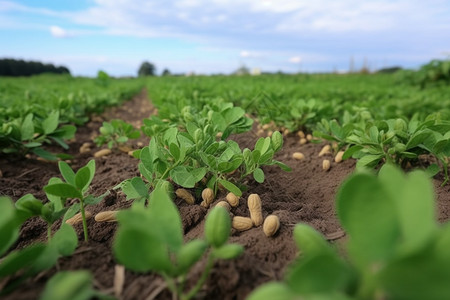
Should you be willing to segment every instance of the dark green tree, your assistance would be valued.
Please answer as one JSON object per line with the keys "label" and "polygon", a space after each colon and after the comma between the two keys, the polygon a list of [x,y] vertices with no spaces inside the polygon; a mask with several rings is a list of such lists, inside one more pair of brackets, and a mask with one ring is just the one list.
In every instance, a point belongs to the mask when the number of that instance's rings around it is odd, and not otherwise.
{"label": "dark green tree", "polygon": [[167,76],[171,75],[171,72],[166,68],[165,68],[162,73],[162,76]]}
{"label": "dark green tree", "polygon": [[138,71],[138,75],[139,77],[148,76],[154,76],[156,72],[156,68],[154,64],[147,61],[146,61],[142,63]]}

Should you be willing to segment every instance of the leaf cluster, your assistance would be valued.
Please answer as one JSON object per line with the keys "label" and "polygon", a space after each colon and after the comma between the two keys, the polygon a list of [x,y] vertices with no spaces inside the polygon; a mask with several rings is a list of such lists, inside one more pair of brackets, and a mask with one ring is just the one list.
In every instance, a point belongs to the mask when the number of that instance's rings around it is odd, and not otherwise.
{"label": "leaf cluster", "polygon": [[[138,272],[146,272],[153,271],[162,275],[172,293],[181,299],[186,300],[190,299],[198,292],[208,275],[216,259],[231,259],[240,255],[243,251],[243,247],[236,244],[226,244],[231,231],[231,221],[227,211],[221,207],[214,208],[207,216],[205,224],[205,239],[195,239],[184,243],[181,219],[177,208],[163,186],[158,186],[151,194],[148,208],[140,205],[133,205],[131,209],[118,214],[119,226],[114,243],[114,253],[119,262],[129,269]],[[203,274],[189,291],[184,290],[188,272],[206,253],[207,261]]]}
{"label": "leaf cluster", "polygon": [[103,126],[99,129],[100,133],[94,140],[97,146],[101,146],[107,144],[108,148],[111,149],[117,147],[119,145],[127,143],[131,139],[136,139],[140,137],[140,131],[136,129],[130,124],[120,119],[115,119],[108,122],[103,122]]}
{"label": "leaf cluster", "polygon": [[308,225],[298,224],[294,230],[294,239],[301,252],[299,259],[291,265],[283,282],[273,282],[259,288],[252,293],[248,299],[380,299],[445,299],[450,297],[450,288],[448,284],[450,277],[450,259],[447,254],[450,237],[449,224],[439,225],[436,219],[432,185],[424,172],[415,171],[406,176],[394,166],[387,164],[381,168],[378,176],[362,173],[352,175],[342,184],[337,195],[337,210],[339,219],[348,236],[348,240],[344,245],[346,253],[336,249],[325,240],[323,236]]}
{"label": "leaf cluster", "polygon": [[[323,120],[321,130],[314,133],[317,136],[330,141],[334,141],[338,143],[338,148],[346,148],[343,159],[351,157],[358,159],[357,167],[375,167],[381,163],[394,163],[404,167],[408,162],[416,162],[421,154],[428,154],[433,156],[440,162],[445,174],[445,178],[444,185],[448,180],[447,162],[446,158],[450,156],[450,122],[441,119],[439,114],[431,114],[425,121],[420,121],[415,118],[408,120],[401,119],[401,118],[377,121],[367,121],[360,123],[347,123],[341,126],[336,120],[328,121]],[[430,169],[431,175],[435,175],[438,170],[437,165],[432,165]]]}

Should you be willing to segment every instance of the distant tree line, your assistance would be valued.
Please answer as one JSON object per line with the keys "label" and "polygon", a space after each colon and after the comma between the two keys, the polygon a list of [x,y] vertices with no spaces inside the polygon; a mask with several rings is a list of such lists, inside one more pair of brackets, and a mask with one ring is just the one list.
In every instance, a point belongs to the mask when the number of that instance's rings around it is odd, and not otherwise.
{"label": "distant tree line", "polygon": [[33,61],[29,61],[10,59],[0,59],[0,76],[28,76],[45,73],[70,74],[69,69],[63,66],[56,66],[52,64],[45,64],[41,62]]}

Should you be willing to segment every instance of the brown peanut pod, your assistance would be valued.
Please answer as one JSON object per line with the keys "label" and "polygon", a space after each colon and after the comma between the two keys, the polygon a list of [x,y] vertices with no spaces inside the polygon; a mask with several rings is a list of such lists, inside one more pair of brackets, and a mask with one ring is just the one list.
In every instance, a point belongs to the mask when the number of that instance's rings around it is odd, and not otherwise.
{"label": "brown peanut pod", "polygon": [[266,236],[269,237],[273,236],[278,230],[280,226],[280,222],[278,216],[274,215],[270,215],[265,218],[263,225],[263,230]]}
{"label": "brown peanut pod", "polygon": [[117,221],[117,217],[116,216],[118,212],[119,211],[104,211],[95,215],[94,219],[98,222],[115,222]]}
{"label": "brown peanut pod", "polygon": [[259,226],[263,223],[262,212],[262,206],[260,197],[256,194],[251,194],[248,198],[248,205],[250,213],[250,217],[252,220],[255,226]]}
{"label": "brown peanut pod", "polygon": [[[78,223],[82,222],[82,216],[81,212],[79,212],[72,217],[68,219],[67,219],[65,223],[70,225],[74,225]],[[93,214],[89,211],[85,211],[85,216],[86,220],[90,218],[92,215]]]}
{"label": "brown peanut pod", "polygon": [[210,207],[208,206],[213,202],[214,198],[214,191],[210,188],[206,188],[202,191],[202,195],[201,196],[203,200],[203,202],[205,202],[206,207]]}
{"label": "brown peanut pod", "polygon": [[239,204],[239,197],[234,194],[235,193],[229,192],[226,197],[226,199],[231,206],[234,207],[238,206]]}
{"label": "brown peanut pod", "polygon": [[336,155],[334,160],[335,160],[336,163],[338,163],[342,161],[342,156],[343,158],[344,151],[339,151]]}
{"label": "brown peanut pod", "polygon": [[323,170],[328,171],[330,169],[331,165],[331,164],[330,160],[323,160],[322,166]]}
{"label": "brown peanut pod", "polygon": [[293,158],[297,160],[301,160],[305,159],[305,157],[303,153],[299,152],[294,152],[292,156]]}
{"label": "brown peanut pod", "polygon": [[177,197],[178,197],[184,200],[189,204],[192,205],[195,203],[195,199],[191,193],[185,189],[181,188],[178,188],[175,193]]}
{"label": "brown peanut pod", "polygon": [[252,219],[247,217],[235,216],[232,220],[232,227],[237,230],[240,231],[245,231],[250,229],[253,227],[253,223]]}
{"label": "brown peanut pod", "polygon": [[331,147],[330,145],[326,145],[320,150],[322,151],[320,151],[318,156],[320,157],[330,153]]}
{"label": "brown peanut pod", "polygon": [[94,153],[94,157],[98,158],[99,157],[107,156],[107,155],[111,154],[112,151],[109,149],[103,149],[101,150],[100,150]]}

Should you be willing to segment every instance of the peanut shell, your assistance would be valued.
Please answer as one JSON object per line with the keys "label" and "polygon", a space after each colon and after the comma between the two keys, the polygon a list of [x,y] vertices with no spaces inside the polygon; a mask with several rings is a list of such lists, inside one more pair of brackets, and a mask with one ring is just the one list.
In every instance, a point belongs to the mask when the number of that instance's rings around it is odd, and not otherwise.
{"label": "peanut shell", "polygon": [[254,226],[259,226],[263,223],[262,212],[262,206],[260,197],[256,194],[251,194],[248,198],[248,205],[250,213],[250,217],[253,222]]}
{"label": "peanut shell", "polygon": [[232,227],[237,230],[240,231],[245,231],[250,229],[253,227],[253,223],[252,219],[247,217],[235,216],[232,221]]}
{"label": "peanut shell", "polygon": [[265,218],[263,225],[263,230],[266,236],[269,237],[273,236],[278,230],[280,226],[280,222],[278,216],[274,215],[270,215]]}

